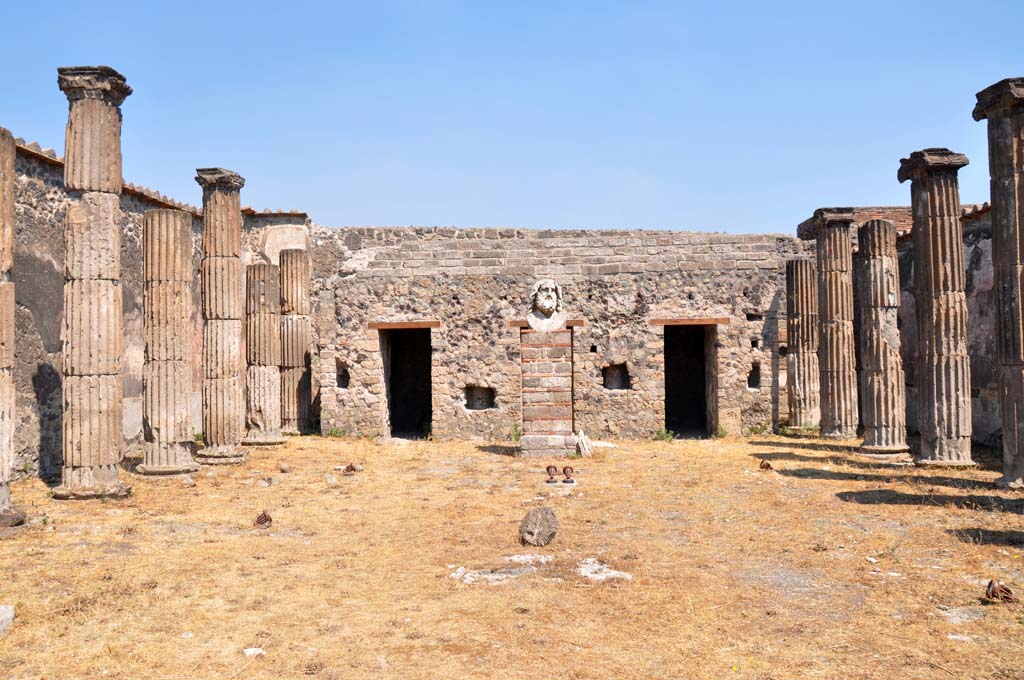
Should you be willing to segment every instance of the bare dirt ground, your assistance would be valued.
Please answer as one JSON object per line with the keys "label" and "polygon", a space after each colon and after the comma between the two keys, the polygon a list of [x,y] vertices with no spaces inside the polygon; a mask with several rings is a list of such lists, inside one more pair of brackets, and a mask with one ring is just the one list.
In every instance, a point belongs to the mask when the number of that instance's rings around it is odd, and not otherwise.
{"label": "bare dirt ground", "polygon": [[[254,450],[244,466],[201,470],[190,489],[179,481],[132,477],[135,493],[128,501],[57,502],[39,480],[14,484],[15,501],[31,516],[31,526],[0,539],[0,604],[16,605],[16,625],[0,642],[1,678],[1024,678],[1024,604],[984,604],[985,583],[996,577],[1024,596],[1024,494],[993,490],[996,471],[879,467],[839,447],[808,439],[760,436],[749,439],[618,443],[574,464],[580,483],[569,495],[545,496],[543,461],[510,458],[508,445],[294,438],[283,448]],[[517,525],[528,508],[552,506],[562,522],[556,541],[543,549],[518,546]],[[576,572],[587,557],[632,577],[593,581]],[[274,519],[270,529],[253,528],[253,519],[265,508]],[[363,462],[365,471],[345,477],[333,466]],[[248,658],[242,650],[253,646],[266,653]],[[776,470],[759,470],[759,458],[769,460]]]}

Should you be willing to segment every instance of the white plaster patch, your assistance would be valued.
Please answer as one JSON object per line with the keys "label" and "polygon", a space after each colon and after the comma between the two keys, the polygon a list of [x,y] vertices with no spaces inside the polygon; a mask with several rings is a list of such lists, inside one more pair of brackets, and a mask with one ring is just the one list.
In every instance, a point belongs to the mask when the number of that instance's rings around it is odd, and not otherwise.
{"label": "white plaster patch", "polygon": [[624,572],[611,569],[606,565],[591,557],[592,558],[584,558],[578,565],[576,572],[582,576],[590,580],[602,582],[611,579],[621,579],[630,580],[633,578],[631,574]]}

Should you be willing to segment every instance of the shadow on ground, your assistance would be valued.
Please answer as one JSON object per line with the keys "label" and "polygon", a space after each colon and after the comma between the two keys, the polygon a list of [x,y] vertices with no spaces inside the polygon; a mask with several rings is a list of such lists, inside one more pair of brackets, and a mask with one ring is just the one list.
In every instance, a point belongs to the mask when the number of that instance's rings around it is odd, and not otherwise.
{"label": "shadow on ground", "polygon": [[943,476],[925,476],[894,474],[889,475],[854,472],[845,472],[812,468],[776,469],[781,475],[805,479],[822,479],[836,481],[857,481],[881,483],[899,483],[944,486],[961,489],[993,489],[993,484],[987,481]]}
{"label": "shadow on ground", "polygon": [[969,495],[959,496],[941,494],[916,494],[890,490],[865,490],[863,491],[849,491],[837,493],[836,497],[845,502],[873,505],[879,504],[892,505],[925,505],[941,507],[950,504],[963,509],[994,510],[1020,514],[1024,514],[1024,499],[1009,499],[996,496]]}
{"label": "shadow on ground", "polygon": [[520,451],[519,447],[507,445],[478,445],[477,449],[482,452],[505,456],[517,456]]}
{"label": "shadow on ground", "polygon": [[948,529],[946,532],[964,542],[982,545],[1024,546],[1024,531],[1006,530],[994,530],[974,527],[959,529]]}

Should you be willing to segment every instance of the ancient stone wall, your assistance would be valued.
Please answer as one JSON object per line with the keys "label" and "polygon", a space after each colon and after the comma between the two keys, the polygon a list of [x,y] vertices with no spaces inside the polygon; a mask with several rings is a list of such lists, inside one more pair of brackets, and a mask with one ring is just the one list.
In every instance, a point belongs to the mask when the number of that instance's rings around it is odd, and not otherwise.
{"label": "ancient stone wall", "polygon": [[[804,251],[796,238],[646,231],[539,231],[504,229],[327,228],[311,227],[315,327],[320,334],[315,378],[319,383],[322,430],[354,435],[387,435],[387,406],[379,331],[370,325],[385,322],[440,322],[432,331],[432,434],[437,437],[507,438],[521,425],[519,330],[508,322],[524,318],[529,288],[538,277],[550,276],[564,287],[566,316],[586,321],[573,332],[575,427],[600,437],[648,437],[664,425],[664,326],[650,324],[657,319],[724,318],[730,323],[717,326],[716,362],[709,372],[715,381],[717,426],[731,432],[771,427],[773,348],[777,348],[778,318],[784,318],[784,260]],[[627,389],[606,389],[602,369],[624,363],[630,381]],[[467,408],[468,387],[482,387],[494,390],[493,408]]]}

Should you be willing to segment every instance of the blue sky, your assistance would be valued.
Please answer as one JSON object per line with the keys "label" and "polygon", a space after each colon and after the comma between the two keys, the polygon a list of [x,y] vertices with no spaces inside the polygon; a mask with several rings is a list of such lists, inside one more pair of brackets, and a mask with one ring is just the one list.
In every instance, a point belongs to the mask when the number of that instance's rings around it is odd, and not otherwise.
{"label": "blue sky", "polygon": [[0,126],[62,152],[66,102],[56,86],[56,66],[106,64],[123,72],[136,93],[124,103],[124,177],[190,203],[201,200],[193,169],[214,164],[239,171],[247,180],[242,203],[261,208],[299,208],[323,225],[433,225],[574,228],[626,227],[789,233],[819,205],[908,205],[910,187],[895,180],[899,157],[926,146],[948,146],[972,159],[960,175],[963,202],[988,200],[986,125],[971,120],[975,92],[1003,77],[1024,75],[1024,2],[906,2],[808,3],[558,2],[136,2],[3,2],[1,8]]}

